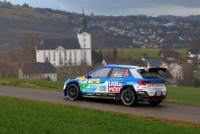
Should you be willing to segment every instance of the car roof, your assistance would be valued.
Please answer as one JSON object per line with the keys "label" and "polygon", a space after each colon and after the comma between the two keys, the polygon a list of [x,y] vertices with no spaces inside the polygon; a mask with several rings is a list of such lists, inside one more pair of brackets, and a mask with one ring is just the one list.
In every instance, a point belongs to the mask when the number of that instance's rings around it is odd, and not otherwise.
{"label": "car roof", "polygon": [[118,68],[122,68],[133,69],[146,69],[147,67],[134,66],[130,65],[122,65],[112,64],[108,64],[102,67],[110,67],[114,68],[114,67]]}

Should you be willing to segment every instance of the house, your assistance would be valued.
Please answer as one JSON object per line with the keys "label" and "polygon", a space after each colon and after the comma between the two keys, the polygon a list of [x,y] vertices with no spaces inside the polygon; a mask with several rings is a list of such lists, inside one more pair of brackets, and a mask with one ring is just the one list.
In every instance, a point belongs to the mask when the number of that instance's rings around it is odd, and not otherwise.
{"label": "house", "polygon": [[48,79],[52,81],[57,81],[57,72],[55,67],[49,62],[45,62],[41,63],[37,62],[18,62],[14,64],[15,69],[17,70],[18,78],[21,79]]}
{"label": "house", "polygon": [[188,49],[187,53],[187,57],[193,58],[200,59],[200,49]]}
{"label": "house", "polygon": [[92,65],[91,45],[91,37],[89,29],[87,29],[87,21],[83,11],[82,17],[80,21],[81,23],[81,28],[78,30],[77,34],[77,38],[63,39],[45,39],[35,46],[36,52],[36,61],[39,62],[44,62],[48,61],[49,62],[56,67],[71,66],[78,66],[82,64],[83,62],[90,66]]}
{"label": "house", "polygon": [[183,70],[182,66],[181,66],[176,63],[171,63],[168,68],[169,71],[175,79],[179,80],[183,80]]}
{"label": "house", "polygon": [[186,58],[187,62],[188,63],[194,63],[192,62],[200,60],[200,49],[188,49],[187,54],[186,52],[187,56]]}
{"label": "house", "polygon": [[165,59],[170,61],[179,59],[180,57],[179,53],[174,51],[175,50],[161,50],[158,55],[158,58],[161,59]]}
{"label": "house", "polygon": [[158,59],[149,59],[144,61],[146,67],[147,66],[148,68],[155,67],[159,67],[168,68],[168,62],[164,61],[166,60]]}

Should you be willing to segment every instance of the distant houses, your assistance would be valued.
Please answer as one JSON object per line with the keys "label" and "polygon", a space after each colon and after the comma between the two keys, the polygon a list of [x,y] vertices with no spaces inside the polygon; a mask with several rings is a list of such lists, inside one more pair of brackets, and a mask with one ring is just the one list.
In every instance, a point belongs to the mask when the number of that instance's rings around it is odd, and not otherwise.
{"label": "distant houses", "polygon": [[161,59],[165,59],[169,61],[176,60],[180,59],[180,57],[179,53],[174,51],[175,50],[161,50],[158,55],[158,58]]}
{"label": "distant houses", "polygon": [[56,69],[51,63],[47,62],[40,63],[38,62],[18,62],[14,64],[15,69],[17,72],[17,77],[20,79],[35,79],[46,80],[57,81],[57,73]]}

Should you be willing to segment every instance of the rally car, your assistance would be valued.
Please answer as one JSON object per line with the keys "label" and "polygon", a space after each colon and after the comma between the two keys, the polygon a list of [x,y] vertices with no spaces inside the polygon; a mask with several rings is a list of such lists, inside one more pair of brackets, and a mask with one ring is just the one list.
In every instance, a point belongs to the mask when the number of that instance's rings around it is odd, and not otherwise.
{"label": "rally car", "polygon": [[135,105],[139,101],[148,101],[152,105],[157,105],[165,99],[167,94],[167,90],[165,85],[165,81],[162,77],[160,72],[166,71],[166,68],[150,68],[135,66],[110,64],[108,65],[102,66],[80,77],[68,79],[64,84],[63,91],[63,95],[67,97],[70,100],[76,100],[81,97],[102,98],[110,99],[119,100],[126,106],[131,106]]}

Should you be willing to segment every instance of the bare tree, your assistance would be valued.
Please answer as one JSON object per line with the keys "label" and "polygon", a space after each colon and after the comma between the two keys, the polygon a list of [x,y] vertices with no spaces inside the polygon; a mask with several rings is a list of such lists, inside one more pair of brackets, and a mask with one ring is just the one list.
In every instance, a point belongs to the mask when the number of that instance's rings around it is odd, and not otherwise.
{"label": "bare tree", "polygon": [[36,61],[36,57],[35,46],[39,41],[39,38],[30,34],[28,34],[24,36],[21,41],[20,45],[22,49],[23,53],[23,57],[21,57],[21,61],[28,62],[32,62]]}

